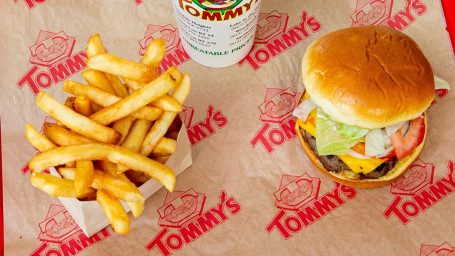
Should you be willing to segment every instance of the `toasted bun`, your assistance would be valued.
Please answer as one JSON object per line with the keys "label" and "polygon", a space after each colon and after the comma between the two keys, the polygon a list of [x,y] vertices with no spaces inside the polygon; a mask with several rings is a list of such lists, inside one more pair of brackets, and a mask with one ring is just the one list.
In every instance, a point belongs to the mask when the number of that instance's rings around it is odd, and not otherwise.
{"label": "toasted bun", "polygon": [[368,26],[342,29],[325,35],[318,39],[309,46],[303,58],[302,69],[303,82],[307,91],[314,103],[335,120],[345,124],[371,129],[384,127],[415,118],[427,109],[434,97],[434,78],[431,66],[416,43],[408,36],[394,29],[384,26]]}
{"label": "toasted bun", "polygon": [[298,127],[297,133],[304,150],[314,165],[325,175],[331,179],[341,184],[348,186],[360,188],[374,188],[384,186],[391,183],[405,172],[406,172],[409,166],[417,159],[421,152],[424,146],[426,140],[427,128],[427,119],[425,114],[424,123],[425,121],[425,132],[423,140],[420,145],[415,148],[413,152],[403,159],[398,161],[392,170],[390,170],[387,174],[376,179],[360,179],[360,177],[353,172],[349,170],[342,171],[338,173],[328,171],[321,163],[317,154],[313,152],[308,142],[303,134],[304,130]]}

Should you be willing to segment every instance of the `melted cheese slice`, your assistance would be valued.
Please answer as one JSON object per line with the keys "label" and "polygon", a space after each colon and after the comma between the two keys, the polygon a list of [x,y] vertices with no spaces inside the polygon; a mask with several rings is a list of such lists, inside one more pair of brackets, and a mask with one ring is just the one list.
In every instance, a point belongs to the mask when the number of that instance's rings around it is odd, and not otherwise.
{"label": "melted cheese slice", "polygon": [[[377,158],[363,159],[358,158],[348,155],[337,155],[348,167],[350,167],[353,172],[358,173],[363,173],[365,174],[370,172],[377,168],[378,166],[387,161],[387,159],[375,159]],[[316,108],[310,112],[305,122],[299,119],[296,120],[296,124],[303,129],[316,138],[316,125],[315,127],[316,119]],[[307,96],[307,93],[304,95]]]}

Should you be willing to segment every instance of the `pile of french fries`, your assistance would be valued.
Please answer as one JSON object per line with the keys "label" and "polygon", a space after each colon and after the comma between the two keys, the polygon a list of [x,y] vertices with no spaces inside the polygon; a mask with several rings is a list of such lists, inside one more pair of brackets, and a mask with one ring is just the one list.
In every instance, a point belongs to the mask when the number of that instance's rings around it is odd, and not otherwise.
{"label": "pile of french fries", "polygon": [[[73,197],[82,200],[97,200],[115,232],[121,234],[129,234],[130,220],[119,200],[125,201],[135,218],[140,216],[144,208],[145,199],[137,187],[151,178],[156,179],[172,192],[175,185],[175,175],[172,170],[164,164],[176,148],[176,141],[181,122],[177,115],[190,91],[190,78],[188,74],[182,74],[175,66],[160,74],[156,71],[165,54],[165,43],[163,39],[156,39],[150,43],[141,61],[136,62],[106,53],[104,46],[99,34],[94,34],[87,43],[87,69],[81,73],[87,84],[66,80],[62,89],[72,95],[63,104],[42,90],[36,98],[36,105],[56,120],[56,123],[43,123],[43,135],[30,124],[26,124],[26,137],[30,144],[41,152],[29,161],[32,185],[50,195],[58,197]],[[54,166],[61,177],[53,176],[42,171]]]}

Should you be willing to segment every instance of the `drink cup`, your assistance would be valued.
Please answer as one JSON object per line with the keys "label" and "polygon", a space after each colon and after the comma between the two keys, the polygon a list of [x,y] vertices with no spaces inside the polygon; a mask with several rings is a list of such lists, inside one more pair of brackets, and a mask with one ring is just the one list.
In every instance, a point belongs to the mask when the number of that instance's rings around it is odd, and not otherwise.
{"label": "drink cup", "polygon": [[230,66],[242,60],[248,53],[253,45],[257,22],[259,14],[261,0],[172,0],[182,45],[185,50],[193,60],[205,66],[218,68]]}

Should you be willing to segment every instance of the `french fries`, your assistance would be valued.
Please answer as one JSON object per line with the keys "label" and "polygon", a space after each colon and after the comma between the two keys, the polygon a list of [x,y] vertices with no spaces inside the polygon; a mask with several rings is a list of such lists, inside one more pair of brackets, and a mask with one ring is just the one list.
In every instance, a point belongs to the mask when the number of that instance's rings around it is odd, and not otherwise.
{"label": "french fries", "polygon": [[29,143],[38,150],[42,152],[53,148],[57,147],[54,143],[44,136],[39,133],[31,124],[26,124],[26,137]]}
{"label": "french fries", "polygon": [[154,80],[158,75],[157,70],[149,66],[136,62],[106,53],[102,53],[88,58],[87,62],[87,66],[92,69],[102,71],[106,73],[128,78],[142,82],[148,82]]}
{"label": "french fries", "polygon": [[31,182],[34,187],[36,187],[52,196],[57,197],[71,197],[84,198],[89,194],[93,192],[93,189],[88,189],[82,193],[77,193],[74,185],[74,181],[66,179],[59,178],[45,173],[39,173],[33,172],[31,175]]}
{"label": "french fries", "polygon": [[[44,122],[42,134],[30,124],[25,125],[26,138],[40,153],[34,156],[29,163],[32,185],[52,196],[77,198],[81,200],[97,200],[115,232],[121,234],[127,234],[130,229],[130,220],[120,201],[125,202],[136,219],[144,210],[145,198],[137,187],[150,179],[154,179],[161,183],[171,193],[175,186],[175,175],[172,169],[164,164],[175,151],[177,146],[176,137],[182,123],[174,122],[190,89],[190,79],[188,74],[181,73],[176,67],[172,67],[160,75],[157,70],[165,54],[165,43],[162,38],[154,40],[150,43],[141,61],[136,62],[107,53],[99,34],[94,34],[87,43],[87,70],[83,71],[82,75],[87,84],[71,81],[64,81],[63,90],[73,95],[67,98],[64,104],[45,92],[40,92],[36,99],[37,106],[56,120],[56,124]],[[43,170],[54,167],[62,178],[44,173]]]}
{"label": "french fries", "polygon": [[121,136],[118,132],[111,128],[104,126],[89,118],[77,113],[71,109],[60,103],[55,99],[44,91],[40,91],[36,99],[36,105],[48,114],[53,117],[64,125],[77,133],[81,134],[101,142],[115,144],[120,140]]}
{"label": "french fries", "polygon": [[[147,135],[142,144],[140,149],[140,153],[144,155],[150,155],[160,139],[165,135],[168,129],[178,114],[175,112],[164,112],[161,116],[154,124]],[[191,85],[189,74],[184,74],[183,78],[179,84],[172,93],[172,97],[174,98],[182,104],[185,100],[189,93]]]}
{"label": "french fries", "polygon": [[97,200],[108,219],[113,229],[116,233],[123,234],[128,234],[130,227],[130,220],[125,210],[118,199],[113,196],[103,189],[99,189],[97,192]]}

